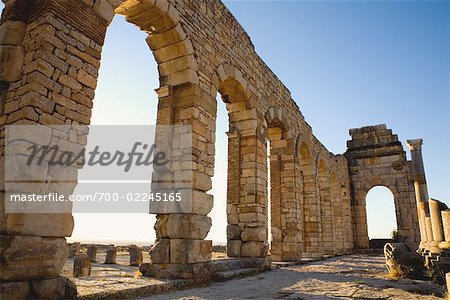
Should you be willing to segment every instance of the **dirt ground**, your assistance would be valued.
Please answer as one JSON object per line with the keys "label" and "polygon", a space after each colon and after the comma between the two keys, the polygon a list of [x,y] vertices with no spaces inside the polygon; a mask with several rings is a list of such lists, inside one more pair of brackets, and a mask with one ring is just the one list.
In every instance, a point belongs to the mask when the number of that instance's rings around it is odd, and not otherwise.
{"label": "dirt ground", "polygon": [[270,271],[255,276],[223,282],[214,283],[206,287],[174,292],[166,294],[143,298],[148,300],[157,299],[298,299],[369,299],[428,300],[442,299],[444,292],[443,288],[430,282],[404,279],[394,280],[387,278],[383,256],[351,255],[327,259],[327,260],[300,265],[277,267]]}

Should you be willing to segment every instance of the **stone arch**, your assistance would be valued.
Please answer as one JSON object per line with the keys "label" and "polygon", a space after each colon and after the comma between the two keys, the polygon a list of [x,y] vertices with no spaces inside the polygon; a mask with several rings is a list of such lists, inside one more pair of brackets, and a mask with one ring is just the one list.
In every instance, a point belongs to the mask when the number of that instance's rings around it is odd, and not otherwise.
{"label": "stone arch", "polygon": [[167,88],[188,82],[194,84],[198,84],[198,66],[192,43],[185,31],[181,22],[179,14],[175,7],[166,0],[149,0],[145,1],[125,0],[115,2],[122,2],[112,13],[124,15],[127,21],[137,26],[143,31],[149,33],[146,41],[153,53],[158,66],[161,88]]}
{"label": "stone arch", "polygon": [[288,120],[284,117],[282,110],[276,107],[273,107],[269,108],[265,115],[265,117],[266,123],[268,128],[278,128],[281,130],[282,138],[288,140],[293,138],[292,130]]}
{"label": "stone arch", "polygon": [[[5,121],[2,126],[11,124],[74,125],[89,125],[101,57],[101,52],[107,28],[114,16],[114,11],[125,16],[127,20],[149,33],[147,41],[158,64],[160,79],[157,125],[190,124],[193,128],[192,137],[193,184],[192,194],[193,204],[190,210],[178,215],[172,214],[157,214],[157,240],[152,250],[152,265],[141,270],[148,275],[161,275],[161,265],[177,264],[181,267],[166,276],[194,276],[187,268],[189,263],[199,263],[211,261],[212,242],[204,240],[209,230],[210,219],[207,215],[212,207],[212,197],[206,193],[211,187],[212,169],[210,163],[214,154],[209,146],[214,143],[214,131],[211,125],[215,111],[211,104],[211,97],[199,85],[197,59],[190,39],[184,30],[179,14],[172,4],[165,0],[123,1],[106,0],[90,1],[64,1],[64,5],[53,0],[51,5],[43,5],[45,1],[12,1],[7,4],[1,23],[7,30],[20,24],[18,33],[7,32],[16,36],[15,46],[10,48],[14,55],[9,56],[14,63],[13,69],[20,71],[13,74],[2,72],[1,85],[2,114]],[[72,235],[73,219],[71,213],[47,215],[43,214],[5,215],[8,238],[18,247],[26,247],[27,237],[32,236],[38,246],[35,254],[39,256],[42,247],[49,249],[55,254],[44,261],[37,258],[28,262],[27,274],[20,274],[21,265],[7,266],[20,272],[7,280],[49,277],[57,277],[67,257],[64,237]],[[166,227],[181,228],[187,224],[203,224],[204,231],[182,235],[167,232]],[[15,228],[20,223],[34,225],[20,228]],[[66,193],[71,194],[76,184]],[[43,226],[49,223],[61,226]],[[79,133],[81,142],[85,134]]]}
{"label": "stone arch", "polygon": [[248,84],[242,72],[234,66],[226,63],[225,63],[218,66],[214,74],[214,78],[213,80],[215,88],[221,93],[224,103],[235,103],[240,102],[247,101],[249,97],[248,96],[250,93],[248,89]]}
{"label": "stone arch", "polygon": [[334,255],[334,229],[333,210],[331,196],[331,177],[329,164],[326,160],[322,153],[320,152],[317,159],[316,164],[318,184],[318,188],[320,203],[320,208],[322,228],[322,233],[321,235],[323,247],[323,251],[325,255]]}
{"label": "stone arch", "polygon": [[[226,106],[229,118],[228,145],[228,169],[227,192],[227,253],[229,257],[263,257],[267,255],[267,247],[266,200],[265,191],[260,181],[266,179],[264,157],[265,141],[260,135],[256,135],[257,129],[261,127],[260,121],[258,120],[256,108],[252,108],[250,104],[250,93],[243,75],[240,71],[230,64],[221,64],[214,73],[211,93],[215,98],[218,92]],[[259,187],[254,184],[259,183]]]}
{"label": "stone arch", "polygon": [[301,257],[301,233],[298,225],[300,216],[300,211],[299,202],[297,198],[297,176],[295,166],[295,148],[290,127],[284,118],[281,110],[275,107],[271,107],[265,115],[267,127],[267,138],[270,144],[269,157],[270,164],[271,208],[271,231],[272,235],[271,248],[271,258],[276,261],[299,261]]}
{"label": "stone arch", "polygon": [[302,256],[305,258],[320,258],[323,254],[322,241],[320,240],[321,232],[321,225],[320,204],[318,200],[315,162],[315,158],[312,153],[313,149],[311,145],[300,135],[297,140],[297,159],[302,180],[302,188],[301,193],[303,202],[302,211],[303,219],[301,223],[303,230],[303,251]]}
{"label": "stone arch", "polygon": [[416,213],[417,209],[414,191],[414,187],[411,183],[411,174],[403,147],[397,136],[383,124],[353,129],[349,131],[352,139],[347,142],[348,149],[345,155],[348,161],[350,177],[354,232],[355,248],[369,248],[365,198],[368,191],[373,187],[379,185],[386,186],[394,195],[399,237],[402,241],[413,245],[419,240],[418,219],[413,217]]}

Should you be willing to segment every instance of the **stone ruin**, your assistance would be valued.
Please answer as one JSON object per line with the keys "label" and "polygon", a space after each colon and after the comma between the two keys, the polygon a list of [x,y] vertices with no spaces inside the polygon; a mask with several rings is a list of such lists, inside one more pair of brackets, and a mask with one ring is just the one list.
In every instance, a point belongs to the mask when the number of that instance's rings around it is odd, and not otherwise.
{"label": "stone ruin", "polygon": [[[212,223],[208,215],[212,208],[211,181],[214,171],[214,153],[217,94],[221,95],[229,115],[228,148],[227,221],[228,256],[235,258],[258,258],[263,265],[273,261],[298,261],[348,253],[368,247],[365,195],[374,185],[384,185],[394,193],[399,239],[413,246],[420,242],[420,249],[434,263],[445,258],[434,254],[450,247],[449,215],[433,206],[429,209],[419,140],[409,142],[413,161],[408,161],[400,141],[385,125],[371,126],[350,130],[351,139],[344,155],[334,155],[316,138],[289,91],[257,54],[249,37],[222,2],[209,0],[70,0],[3,0],[5,7],[0,22],[0,78],[1,166],[5,160],[5,125],[89,125],[106,31],[116,13],[149,34],[146,41],[158,65],[160,87],[156,90],[159,100],[156,124],[160,125],[187,124],[192,126],[193,198],[192,209],[184,214],[157,214],[157,240],[151,251],[151,264],[141,264],[141,269],[146,275],[191,278],[208,275],[213,243],[205,239]],[[1,214],[0,288],[2,295],[35,295],[43,279],[56,286],[64,278],[58,277],[68,256],[66,238],[72,234],[74,225],[72,214],[6,214],[2,208],[5,200],[4,177],[2,173]],[[75,132],[77,144],[85,144],[87,132]],[[73,291],[60,290],[58,295],[72,295]],[[111,249],[108,257],[113,261],[115,250]],[[71,195],[75,182],[65,193]],[[76,257],[76,245],[70,254]],[[271,217],[268,229],[268,212],[269,208]],[[273,240],[267,240],[269,229]],[[268,192],[272,201],[268,208]],[[269,164],[266,158],[269,149]]]}

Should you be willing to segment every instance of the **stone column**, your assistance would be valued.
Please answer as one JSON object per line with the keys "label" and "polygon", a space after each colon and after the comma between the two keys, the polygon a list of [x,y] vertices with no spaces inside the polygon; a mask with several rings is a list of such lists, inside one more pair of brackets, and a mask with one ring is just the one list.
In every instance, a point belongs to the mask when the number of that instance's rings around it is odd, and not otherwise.
{"label": "stone column", "polygon": [[430,251],[433,253],[440,253],[441,251],[439,245],[444,239],[443,227],[442,222],[441,211],[447,209],[447,206],[439,201],[434,199],[430,199],[429,202],[430,214],[432,231],[433,235],[433,240],[430,244]]}
{"label": "stone column", "polygon": [[90,262],[96,262],[97,248],[97,246],[93,245],[89,245],[87,248],[87,254],[90,260]]}
{"label": "stone column", "polygon": [[[158,89],[159,102],[157,120],[157,125],[187,124],[192,126],[192,152],[183,156],[187,163],[182,165],[183,171],[192,174],[192,182],[185,191],[187,197],[190,192],[192,205],[182,209],[176,213],[158,213],[155,228],[157,240],[151,251],[151,264],[142,263],[140,267],[141,272],[146,276],[178,277],[189,278],[200,277],[195,268],[206,265],[211,259],[212,253],[212,240],[205,240],[211,226],[211,219],[207,215],[213,207],[213,197],[206,192],[212,188],[211,176],[213,176],[214,160],[215,124],[216,100],[194,84],[186,84],[181,86]],[[200,275],[204,276],[208,275],[204,269]]]}
{"label": "stone column", "polygon": [[421,240],[419,248],[423,249],[428,247],[428,242],[431,242],[433,239],[432,233],[432,229],[427,227],[431,226],[431,220],[427,223],[426,218],[430,216],[430,213],[428,203],[428,193],[422,154],[423,139],[416,139],[414,140],[409,140],[407,141],[409,149],[411,153],[412,166],[414,179],[414,183],[418,213],[419,221],[419,225],[421,236]]}
{"label": "stone column", "polygon": [[443,228],[444,237],[445,241],[440,243],[439,246],[441,249],[448,250],[450,249],[450,210],[443,210],[445,211],[441,211],[441,213]]}

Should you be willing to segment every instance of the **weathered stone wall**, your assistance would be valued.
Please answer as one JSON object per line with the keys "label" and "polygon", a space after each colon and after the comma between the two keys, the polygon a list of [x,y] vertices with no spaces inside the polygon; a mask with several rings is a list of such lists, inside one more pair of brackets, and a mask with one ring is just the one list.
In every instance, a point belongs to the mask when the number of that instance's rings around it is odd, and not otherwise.
{"label": "weathered stone wall", "polygon": [[348,149],[345,155],[348,159],[353,203],[353,214],[355,246],[359,248],[369,248],[367,230],[366,203],[366,195],[373,186],[385,186],[393,192],[399,237],[401,241],[415,245],[420,241],[419,234],[417,210],[411,166],[411,162],[407,161],[405,152],[401,143],[396,135],[384,125],[371,126],[350,130],[351,140],[347,142]]}
{"label": "weathered stone wall", "polygon": [[[157,124],[188,124],[192,126],[193,196],[192,210],[184,214],[158,215],[156,229],[157,241],[152,250],[152,264],[146,274],[161,275],[161,265],[165,269],[164,274],[186,277],[193,276],[194,266],[211,261],[211,241],[204,240],[211,226],[211,219],[207,216],[213,206],[213,197],[209,193],[214,172],[216,105],[216,95],[220,92],[229,114],[227,216],[228,255],[232,257],[266,257],[268,253],[268,209],[271,209],[271,255],[275,260],[296,261],[304,258],[352,252],[356,238],[356,246],[365,247],[366,234],[363,191],[368,181],[365,169],[355,173],[363,158],[354,157],[348,151],[353,189],[351,194],[347,161],[344,156],[331,154],[316,138],[287,89],[257,55],[249,37],[221,1],[163,0],[4,0],[6,6],[0,24],[0,54],[2,161],[4,161],[4,127],[11,124],[89,124],[106,30],[115,13],[124,15],[128,21],[150,34],[146,40],[157,62],[160,81]],[[2,258],[37,238],[57,248],[73,230],[73,220],[71,214],[41,217],[30,214],[21,216],[20,222],[2,212],[1,235],[12,243],[2,243]],[[36,278],[57,276],[62,265],[55,263],[52,270],[40,267],[45,262],[37,257],[22,257],[18,254],[15,259],[22,259],[34,273],[23,273],[11,263],[0,274],[1,280],[24,281]],[[393,170],[384,170],[400,184],[396,205],[406,204],[404,213],[399,214],[401,233],[414,235],[415,227],[406,193],[410,196],[406,171],[396,164]],[[86,140],[85,133],[60,137],[72,143],[83,144]],[[66,251],[55,251],[49,259],[58,262],[67,256]],[[267,181],[271,182],[271,208],[268,207]],[[352,148],[356,147],[359,132],[354,131]],[[397,152],[396,159],[405,164],[404,154]],[[386,156],[379,159],[390,166]],[[51,225],[60,224],[64,226],[43,226],[44,221]],[[270,155],[269,164],[267,160],[268,146]],[[352,218],[358,226],[352,227]]]}

